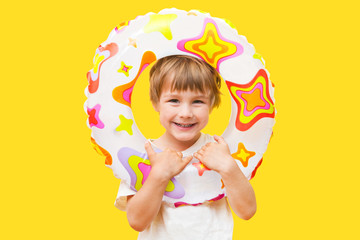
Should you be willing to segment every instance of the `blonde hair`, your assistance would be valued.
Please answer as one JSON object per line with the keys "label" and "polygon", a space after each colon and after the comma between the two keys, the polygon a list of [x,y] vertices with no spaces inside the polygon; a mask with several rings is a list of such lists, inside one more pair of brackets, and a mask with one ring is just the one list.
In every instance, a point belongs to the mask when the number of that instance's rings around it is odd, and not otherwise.
{"label": "blonde hair", "polygon": [[150,71],[150,99],[154,105],[158,103],[161,95],[162,87],[164,84],[167,77],[172,77],[171,81],[171,91],[184,91],[189,89],[193,91],[198,91],[202,93],[210,92],[211,108],[218,107],[221,101],[220,96],[221,78],[216,69],[203,60],[194,57],[183,55],[172,55],[159,59],[153,66]]}

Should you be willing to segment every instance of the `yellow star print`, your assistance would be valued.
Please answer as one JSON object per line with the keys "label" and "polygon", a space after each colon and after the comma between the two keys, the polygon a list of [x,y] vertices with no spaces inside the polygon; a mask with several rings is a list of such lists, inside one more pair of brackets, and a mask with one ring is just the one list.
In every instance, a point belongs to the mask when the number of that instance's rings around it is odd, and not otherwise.
{"label": "yellow star print", "polygon": [[255,155],[255,152],[249,151],[246,149],[243,143],[239,143],[237,152],[233,153],[231,156],[236,159],[239,160],[240,160],[244,167],[247,167],[249,159]]}
{"label": "yellow star print", "polygon": [[170,25],[177,17],[177,15],[175,14],[167,14],[163,15],[159,14],[153,14],[155,15],[150,15],[150,20],[146,26],[144,28],[144,32],[147,33],[155,32],[157,31],[161,33],[169,40],[173,39],[172,38],[172,35],[170,27]]}
{"label": "yellow star print", "polygon": [[131,66],[124,65],[126,64],[122,61],[121,64],[121,66],[118,70],[118,72],[123,73],[128,77],[129,75],[129,70],[133,67]]}
{"label": "yellow star print", "polygon": [[133,134],[132,129],[133,120],[132,119],[128,119],[126,118],[122,115],[119,116],[120,120],[120,124],[116,129],[116,131],[120,131],[119,132],[124,130],[124,131],[128,132],[129,135],[132,135]]}

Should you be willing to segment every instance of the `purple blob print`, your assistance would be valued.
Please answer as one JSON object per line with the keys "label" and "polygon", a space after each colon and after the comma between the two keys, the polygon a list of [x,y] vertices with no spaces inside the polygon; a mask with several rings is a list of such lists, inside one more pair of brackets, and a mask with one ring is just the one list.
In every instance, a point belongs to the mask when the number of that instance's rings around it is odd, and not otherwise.
{"label": "purple blob print", "polygon": [[[146,180],[150,172],[151,168],[150,162],[148,157],[146,153],[142,153],[128,147],[124,147],[119,150],[117,155],[120,162],[128,172],[130,176],[130,186],[134,191],[138,191],[142,186]],[[165,191],[164,195],[171,198],[178,199],[182,198],[185,194],[184,188],[177,182],[175,178],[173,178],[170,180],[174,185],[174,189],[171,191]],[[159,150],[155,149],[156,152],[159,152]]]}

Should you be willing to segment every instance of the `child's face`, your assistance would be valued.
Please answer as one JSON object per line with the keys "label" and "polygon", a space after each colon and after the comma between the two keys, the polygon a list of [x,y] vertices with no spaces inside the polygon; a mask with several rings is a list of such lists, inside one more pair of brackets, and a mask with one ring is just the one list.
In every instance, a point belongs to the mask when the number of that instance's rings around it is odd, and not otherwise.
{"label": "child's face", "polygon": [[171,91],[170,81],[166,81],[162,88],[162,92],[158,103],[154,105],[155,110],[159,112],[161,125],[166,129],[164,136],[170,146],[173,145],[188,147],[195,143],[200,136],[200,131],[207,125],[211,108],[210,99],[209,95],[200,92],[188,90],[184,91]]}

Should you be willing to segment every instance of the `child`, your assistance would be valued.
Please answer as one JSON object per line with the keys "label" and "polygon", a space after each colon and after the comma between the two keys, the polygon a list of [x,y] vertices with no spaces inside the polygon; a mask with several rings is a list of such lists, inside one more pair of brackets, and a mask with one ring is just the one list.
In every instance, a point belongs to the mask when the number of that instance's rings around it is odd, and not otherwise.
{"label": "child", "polygon": [[[126,209],[128,221],[132,228],[140,232],[138,239],[168,240],[173,239],[192,239],[223,240],[232,239],[233,225],[232,215],[229,206],[230,205],[236,215],[244,219],[249,219],[255,214],[256,208],[255,194],[250,184],[241,171],[232,157],[227,144],[222,137],[206,135],[200,132],[207,124],[211,110],[220,104],[220,90],[221,78],[215,69],[205,62],[193,57],[176,55],[159,59],[150,71],[150,96],[154,109],[159,112],[160,122],[166,131],[160,138],[148,141],[145,146],[152,168],[146,181],[138,192],[132,191],[126,183],[121,182],[116,206],[122,209]],[[200,161],[208,168],[220,174],[226,189],[227,197],[213,202],[209,202],[196,206],[183,206],[175,208],[162,201],[166,186],[171,178],[179,174],[195,158]],[[156,154],[153,148],[164,150]]]}

